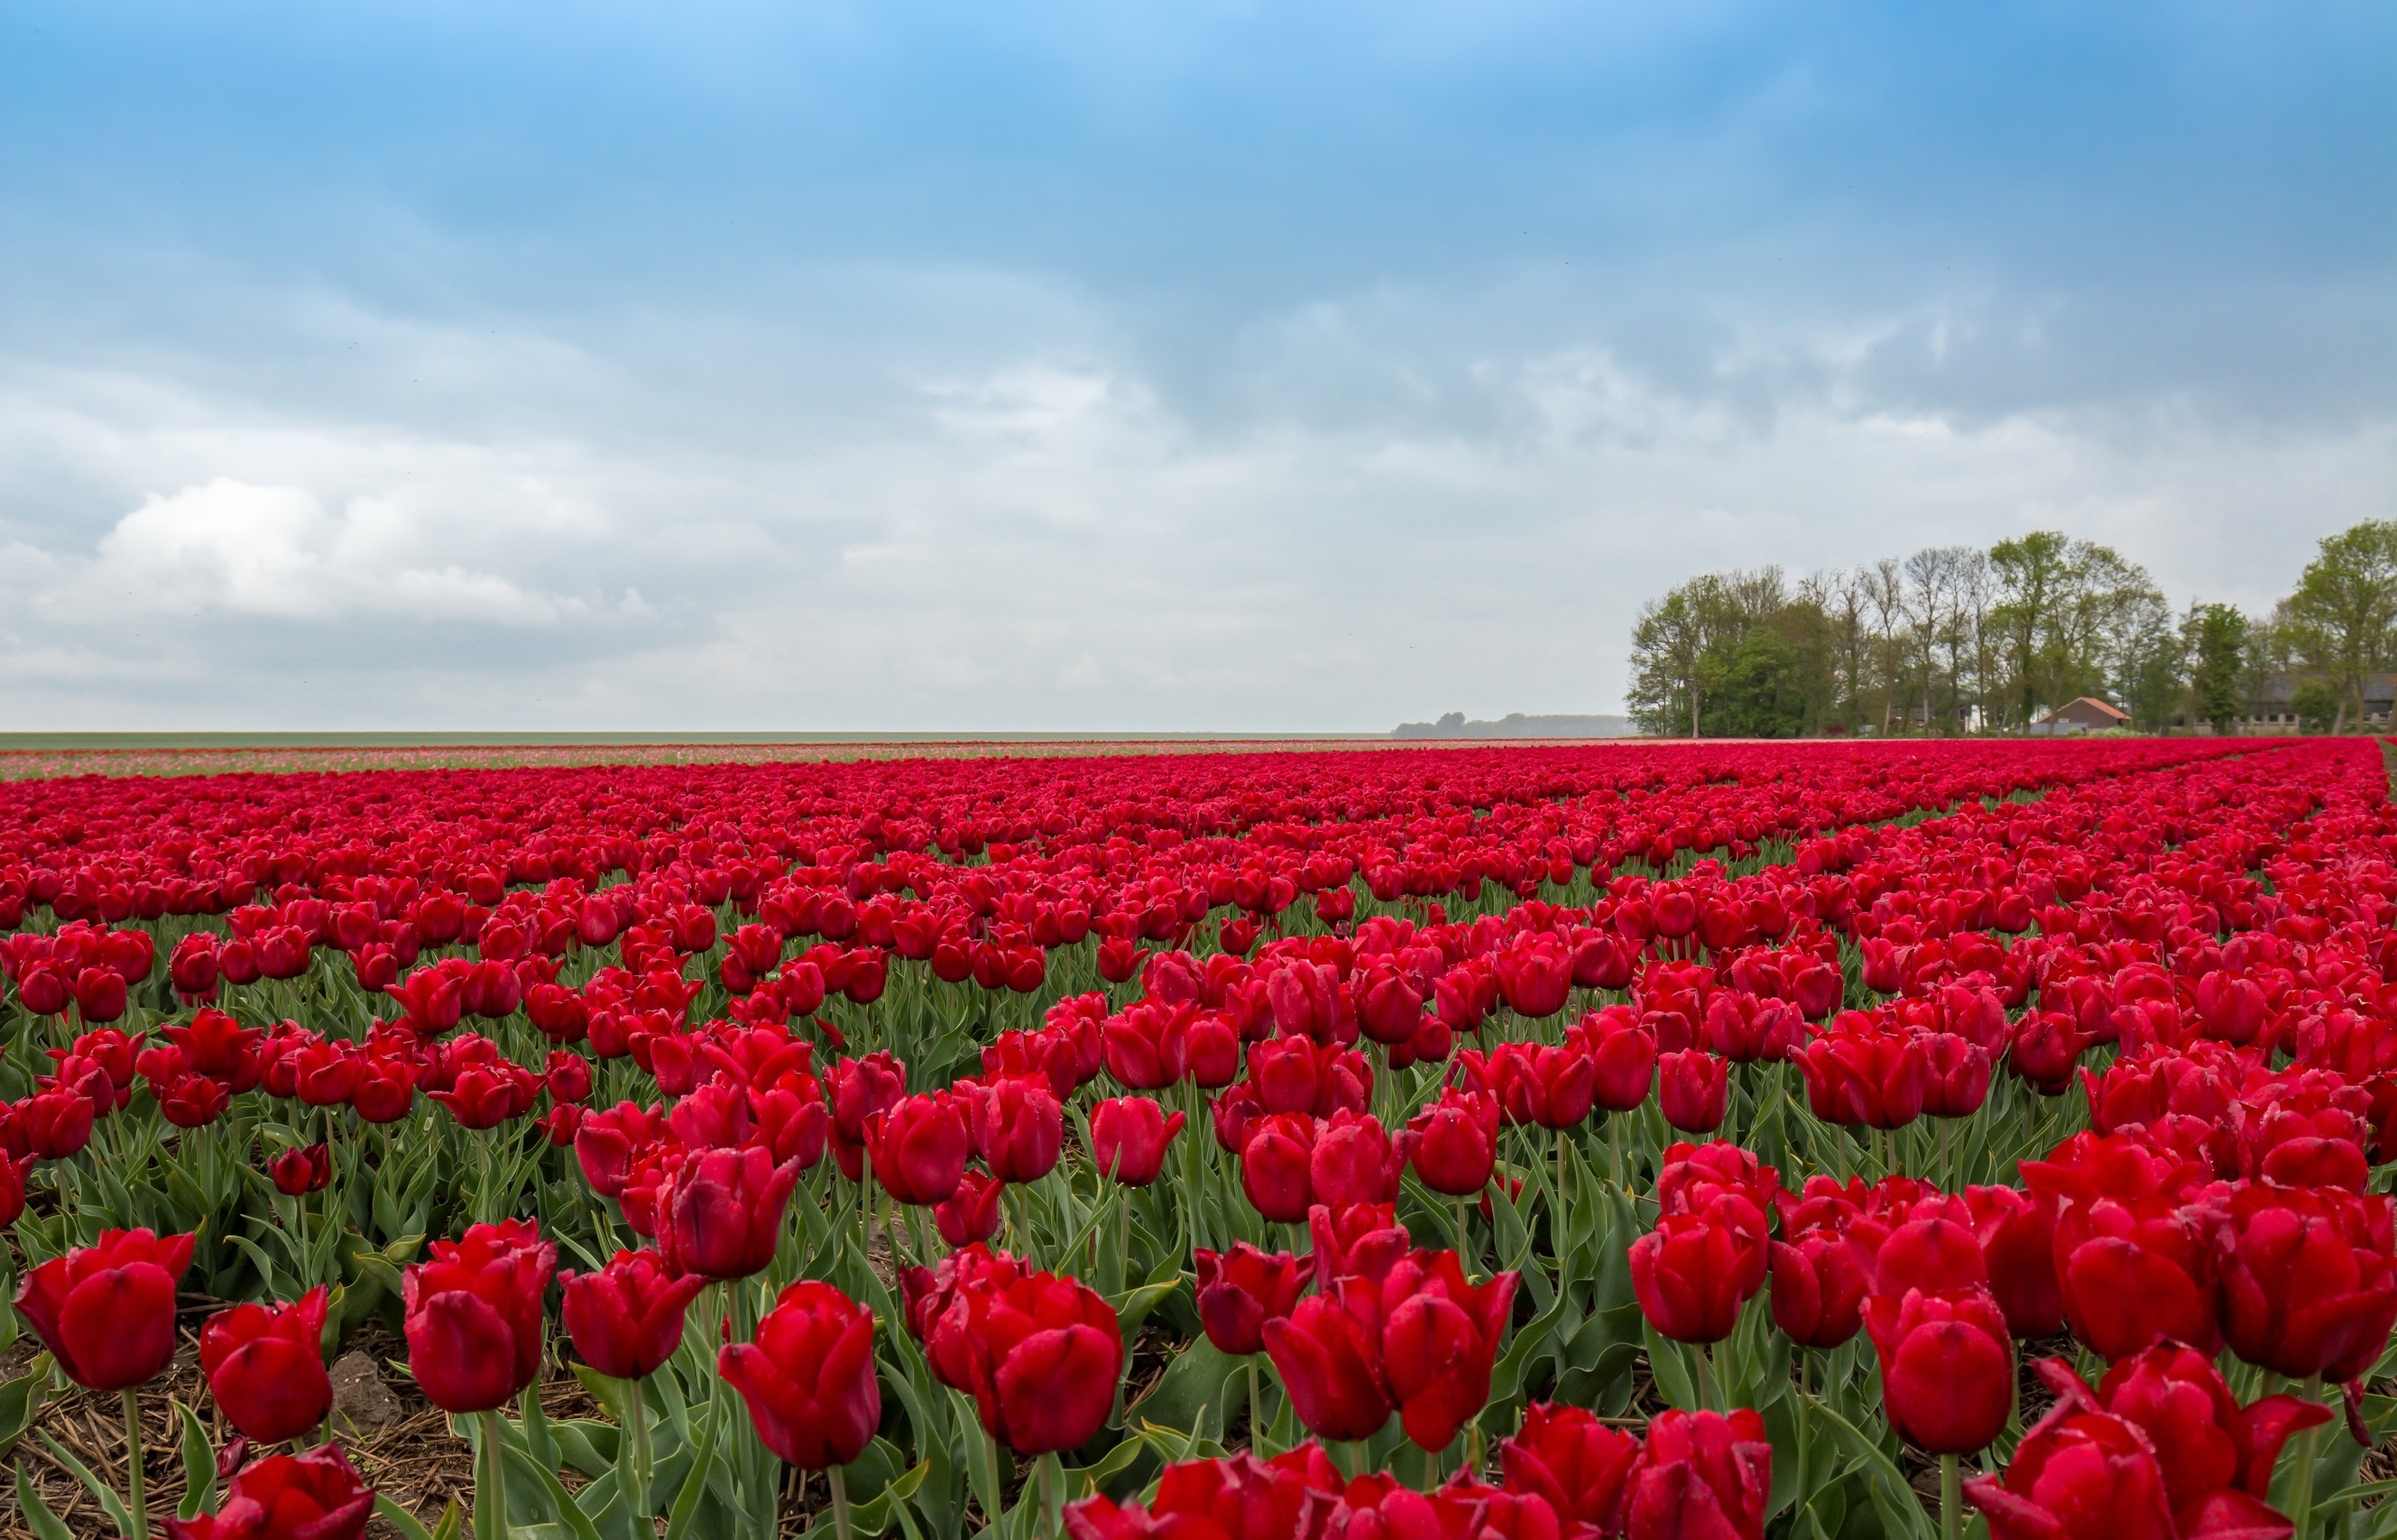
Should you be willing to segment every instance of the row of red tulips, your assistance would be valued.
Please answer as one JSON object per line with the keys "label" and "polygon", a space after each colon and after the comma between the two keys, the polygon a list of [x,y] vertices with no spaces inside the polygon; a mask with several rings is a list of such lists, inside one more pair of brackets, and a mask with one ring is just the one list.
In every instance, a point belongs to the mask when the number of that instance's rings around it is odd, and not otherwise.
{"label": "row of red tulips", "polygon": [[[273,1185],[372,1212],[339,1170],[368,1127],[462,1145],[493,1220],[510,1196],[492,1141],[536,1111],[597,1199],[539,1208],[602,1246],[566,1291],[569,1337],[596,1368],[573,1300],[622,1268],[622,1315],[675,1327],[707,1278],[779,1279],[798,1271],[841,1281],[773,1332],[755,1286],[701,1306],[763,1442],[731,1448],[730,1502],[697,1493],[686,1520],[768,1521],[785,1495],[763,1460],[848,1467],[890,1418],[877,1407],[855,1447],[776,1442],[775,1399],[818,1430],[838,1421],[777,1341],[829,1346],[831,1301],[863,1297],[866,1394],[875,1394],[874,1314],[915,1329],[880,1350],[923,1470],[944,1425],[932,1387],[966,1392],[987,1436],[1028,1456],[1052,1512],[1062,1452],[1096,1482],[1134,1477],[1165,1447],[1118,1409],[1126,1319],[1181,1313],[1224,1363],[1244,1359],[1251,1444],[1268,1451],[1279,1420],[1340,1441],[1395,1436],[1471,1467],[1429,1498],[1378,1479],[1326,1480],[1324,1455],[1174,1468],[1147,1509],[1094,1497],[1071,1521],[1097,1533],[1179,1533],[1175,1493],[1234,1491],[1268,1534],[1433,1522],[1438,1533],[1658,1533],[1716,1503],[1734,1534],[1828,1514],[1820,1492],[1772,1491],[1771,1447],[1872,1503],[1887,1533],[1899,1440],[1943,1459],[2016,1440],[2013,1343],[2069,1328],[2115,1368],[2023,1433],[2003,1483],[1975,1486],[1992,1524],[2272,1533],[2272,1453],[2297,1431],[2308,1490],[2277,1494],[2313,1522],[2317,1399],[2235,1397],[2207,1352],[2298,1380],[2355,1381],[2375,1366],[2397,1309],[2385,1199],[2365,1195],[2391,1111],[2391,823],[2364,763],[2316,748],[2230,759],[2140,748],[1978,771],[1992,791],[2049,784],[2038,802],[1967,801],[1931,824],[1850,827],[1815,795],[1753,795],[1747,810],[1684,781],[1656,793],[1700,805],[1689,841],[1805,835],[1785,864],[1593,880],[1667,838],[1591,810],[1535,817],[1550,797],[1634,805],[1631,772],[1590,797],[1566,766],[1443,788],[1484,818],[1413,814],[1407,781],[1189,813],[1186,831],[1069,797],[985,866],[931,859],[953,816],[837,811],[871,861],[822,861],[837,837],[769,860],[718,824],[655,871],[633,844],[635,880],[592,891],[554,866],[569,839],[509,852],[501,882],[414,892],[354,849],[293,871],[273,904],[161,947],[74,920],[71,883],[20,882],[50,925],[0,944],[25,1019],[80,1008],[96,969],[134,991],[166,987],[232,1007],[163,1025],[164,1042],[87,1024],[3,1129],[16,1181],[144,1101],[175,1128],[288,1131]],[[1589,1388],[1633,1306],[1655,1384],[1694,1414],[1635,1486],[1676,1495],[1566,1511],[1517,1479],[1484,1489],[1478,1420],[1539,1385]],[[2118,1390],[2142,1374],[2195,1388],[2239,1454],[2221,1480],[2179,1469]],[[309,987],[336,1003],[384,968],[395,1021],[246,1025]],[[552,1453],[531,1415],[481,1425],[492,1522],[505,1521],[511,1450]],[[632,1446],[650,1395],[620,1396],[614,1520],[661,1502]],[[917,1256],[900,1306],[866,1263],[877,1194],[893,1203],[890,1251]],[[1473,872],[1469,919],[1448,915],[1385,872]],[[1060,967],[1138,989],[1065,997],[1018,1026],[1003,1001],[1056,992]],[[1881,1432],[1842,1352],[1863,1324],[1881,1361]],[[912,1526],[949,1511],[890,1480],[871,1522]],[[1000,1230],[1108,1293],[978,1248]],[[1768,1502],[1722,1474],[1732,1446],[1761,1446]],[[471,1338],[478,1388],[439,1403],[478,1414],[502,1357]],[[1158,950],[1228,904],[1213,954]],[[441,1363],[421,1339],[422,1272],[403,1291],[412,1364]],[[959,1480],[994,1520],[1006,1488],[993,1461]],[[1272,1230],[1313,1216],[1311,1261],[1272,1249]],[[600,1266],[619,1223],[656,1246]],[[468,1234],[512,1256],[544,1243],[488,1226]],[[1455,1243],[1416,1251],[1393,1203]],[[1227,1279],[1307,1273],[1311,1296]],[[1747,1146],[1672,1145],[1667,1131],[1735,1133]],[[536,1521],[572,1523],[523,1469]],[[1178,1139],[1205,1091],[1213,1141]],[[2163,1506],[2096,1508],[2148,1481]],[[328,943],[351,953],[347,981],[311,958]],[[497,1037],[447,1037],[466,1014],[495,1022]],[[1541,872],[1521,831],[1554,824]],[[1788,1195],[1767,1164],[1815,1172]],[[1740,1401],[1758,1426],[1707,1422]],[[1492,1247],[1514,1266],[1474,1283]],[[851,1196],[824,1185],[826,1148]],[[1172,1295],[1195,1252],[1196,1293]]]}

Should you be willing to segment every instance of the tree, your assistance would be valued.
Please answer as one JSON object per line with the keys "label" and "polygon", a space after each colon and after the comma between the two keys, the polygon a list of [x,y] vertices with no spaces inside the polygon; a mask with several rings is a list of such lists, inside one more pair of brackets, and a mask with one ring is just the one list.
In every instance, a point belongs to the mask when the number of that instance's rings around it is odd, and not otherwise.
{"label": "tree", "polygon": [[2253,629],[2244,614],[2231,605],[2214,603],[2192,606],[2182,629],[2190,671],[2189,715],[2193,720],[2210,724],[2218,735],[2243,713],[2247,698],[2249,651]]}
{"label": "tree", "polygon": [[1989,552],[1999,596],[1990,615],[1999,636],[2001,652],[2013,680],[2012,722],[2026,730],[2040,705],[2047,703],[2041,696],[2043,660],[2059,592],[2068,582],[2070,542],[2062,535],[2048,531],[2035,531],[2019,539],[1999,542]]}
{"label": "tree", "polygon": [[1631,655],[1633,677],[1628,698],[1631,714],[1642,731],[1660,736],[1676,734],[1685,721],[1690,737],[1698,737],[1705,684],[1704,668],[1721,626],[1721,616],[1725,608],[1721,578],[1709,573],[1673,589],[1662,598],[1645,602],[1634,629]]}
{"label": "tree", "polygon": [[2305,667],[2323,676],[2337,693],[2329,730],[2344,732],[2351,711],[2361,717],[2364,676],[2387,667],[2397,655],[2397,521],[2368,521],[2320,541],[2317,556],[2304,570],[2283,612],[2289,646]]}
{"label": "tree", "polygon": [[2147,571],[2108,547],[2045,530],[1994,545],[1989,556],[2000,596],[1989,618],[1998,635],[1998,651],[2008,673],[2012,724],[2026,730],[2042,706],[2056,707],[2082,695],[2106,692],[2148,698],[2149,710],[2178,683],[2169,613]]}

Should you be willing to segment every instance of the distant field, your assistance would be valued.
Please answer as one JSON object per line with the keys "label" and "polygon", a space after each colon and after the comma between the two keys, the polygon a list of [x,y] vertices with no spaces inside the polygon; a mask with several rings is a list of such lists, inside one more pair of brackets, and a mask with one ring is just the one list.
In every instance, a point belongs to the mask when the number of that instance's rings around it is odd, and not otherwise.
{"label": "distant field", "polygon": [[1185,753],[1274,753],[1325,748],[1486,747],[1491,742],[1399,740],[1378,735],[1156,735],[726,734],[693,736],[628,734],[362,733],[19,734],[0,734],[0,781],[88,775],[181,775],[609,764],[714,763],[917,757],[964,757],[994,755],[1077,757]]}

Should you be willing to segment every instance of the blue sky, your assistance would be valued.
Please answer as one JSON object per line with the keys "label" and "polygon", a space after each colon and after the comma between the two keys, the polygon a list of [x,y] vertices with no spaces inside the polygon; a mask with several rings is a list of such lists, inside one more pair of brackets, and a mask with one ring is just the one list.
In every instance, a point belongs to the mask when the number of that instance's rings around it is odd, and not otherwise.
{"label": "blue sky", "polygon": [[1799,571],[2049,527],[2117,544],[2173,595],[2269,606],[2322,533],[2397,511],[2397,13],[2383,6],[0,6],[0,718],[18,728],[1375,729],[1436,714],[1616,710],[1637,602],[1696,569],[1774,560]]}

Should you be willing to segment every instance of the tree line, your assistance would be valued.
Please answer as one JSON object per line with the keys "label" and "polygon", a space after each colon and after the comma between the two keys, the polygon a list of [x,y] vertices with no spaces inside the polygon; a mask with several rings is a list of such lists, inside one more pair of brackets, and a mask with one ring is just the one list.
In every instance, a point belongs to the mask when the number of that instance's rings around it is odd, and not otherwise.
{"label": "tree line", "polygon": [[2250,716],[2263,681],[2277,675],[2295,679],[2295,699],[2283,707],[2317,730],[2345,731],[2364,725],[2366,684],[2397,664],[2397,521],[2368,521],[2323,539],[2292,591],[2266,615],[2253,617],[2226,603],[2196,601],[2176,612],[2145,569],[2105,545],[2042,530],[1980,549],[1958,544],[1793,579],[1778,566],[1700,575],[1643,604],[1633,631],[1628,710],[1644,733],[1676,736],[1786,737],[1863,732],[1928,734],[2026,732],[2047,713],[2089,695],[2126,712],[2133,731],[2209,727],[2223,732]]}

